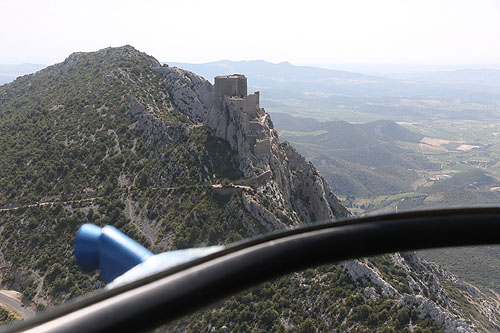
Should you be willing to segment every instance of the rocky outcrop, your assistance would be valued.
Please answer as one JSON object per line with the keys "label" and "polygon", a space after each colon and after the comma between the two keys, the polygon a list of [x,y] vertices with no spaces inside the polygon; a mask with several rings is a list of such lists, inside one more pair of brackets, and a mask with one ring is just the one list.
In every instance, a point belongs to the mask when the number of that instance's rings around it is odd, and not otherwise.
{"label": "rocky outcrop", "polygon": [[243,204],[245,209],[249,212],[253,212],[252,217],[257,221],[259,225],[263,226],[265,230],[277,230],[281,229],[286,228],[286,225],[282,222],[270,211],[266,208],[262,206],[262,204],[258,202],[250,195],[243,193]]}
{"label": "rocky outcrop", "polygon": [[[127,58],[132,59],[146,59],[152,67],[157,67],[161,65],[155,58],[149,55],[143,53],[139,51],[130,45],[126,45],[121,47],[111,47],[105,48],[97,52],[100,56],[105,56],[108,62],[112,62],[122,60]],[[78,66],[81,60],[86,60],[89,54],[90,53],[84,52],[74,52],[69,56],[65,59],[63,63],[50,66],[47,68],[60,70],[63,72],[67,72],[76,66]]]}
{"label": "rocky outcrop", "polygon": [[[343,262],[341,265],[344,269],[354,281],[365,280],[363,281],[368,282],[378,286],[381,288],[381,295],[386,297],[391,296],[399,296],[399,292],[382,278],[380,274],[377,270],[358,260],[354,260]],[[375,294],[374,298],[380,296]]]}
{"label": "rocky outcrop", "polygon": [[[419,318],[429,318],[443,326],[444,332],[455,332],[500,331],[499,320],[492,314],[499,310],[494,303],[486,301],[488,297],[475,288],[461,281],[454,275],[418,258],[414,251],[403,254],[394,254],[383,256],[391,261],[391,267],[397,267],[407,272],[406,278],[408,282],[409,289],[401,290],[400,284],[387,273],[387,267],[384,267],[385,273],[378,269],[376,262],[366,259],[355,260],[344,262],[340,265],[352,279],[365,287],[363,293],[366,298],[374,300],[380,297],[387,297],[394,298],[400,306],[409,306],[417,310]],[[457,296],[468,300],[466,307],[457,302]],[[486,320],[489,325],[484,326]],[[455,296],[450,296],[451,291]],[[442,281],[446,281],[446,287]]]}
{"label": "rocky outcrop", "polygon": [[301,220],[308,223],[322,221],[326,221],[349,216],[349,212],[340,202],[334,194],[329,185],[319,173],[317,169],[294,149],[288,142],[281,144],[277,144],[272,148],[276,153],[270,159],[270,166],[274,176],[273,181],[277,183],[283,190],[283,195],[285,200],[289,201],[294,210],[299,214]]}
{"label": "rocky outcrop", "polygon": [[203,122],[208,117],[208,112],[212,107],[214,103],[214,88],[208,81],[193,73],[176,67],[169,67],[165,65],[161,67],[154,67],[153,70],[163,76],[163,83],[167,90],[170,99],[174,107],[186,115],[193,121],[197,123]]}
{"label": "rocky outcrop", "polygon": [[135,97],[129,95],[130,101],[130,105],[128,110],[128,114],[131,119],[135,120],[135,123],[130,126],[140,133],[143,134],[146,139],[146,145],[149,146],[164,144],[167,142],[172,142],[187,131],[188,126],[186,124],[178,122],[170,122],[165,120],[159,119],[151,113],[147,112],[143,105],[139,103]]}
{"label": "rocky outcrop", "polygon": [[415,307],[420,312],[419,317],[424,318],[429,317],[443,326],[445,332],[453,332],[468,333],[475,332],[463,319],[451,313],[441,306],[421,295],[414,295],[406,294],[401,296],[399,303],[402,305],[409,305]]}

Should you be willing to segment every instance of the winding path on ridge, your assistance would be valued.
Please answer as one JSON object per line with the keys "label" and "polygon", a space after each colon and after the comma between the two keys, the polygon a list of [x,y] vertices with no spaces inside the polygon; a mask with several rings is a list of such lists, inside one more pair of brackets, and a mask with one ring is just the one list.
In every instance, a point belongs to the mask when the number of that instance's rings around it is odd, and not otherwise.
{"label": "winding path on ridge", "polygon": [[53,205],[58,204],[67,204],[84,202],[89,201],[93,201],[104,198],[102,197],[94,197],[90,198],[76,200],[62,201],[45,202],[41,202],[17,206],[5,208],[0,208],[0,212],[3,211],[11,211],[20,209],[25,208],[36,207]]}
{"label": "winding path on ridge", "polygon": [[[92,198],[79,199],[77,200],[59,201],[41,202],[22,205],[11,207],[4,207],[0,208],[0,212],[5,211],[12,211],[25,208],[37,207],[54,205],[59,204],[71,204],[85,202],[90,202],[95,201],[100,199],[104,199],[104,197],[90,197]],[[233,184],[232,183],[228,185],[216,184],[210,186],[215,189],[219,189],[224,187],[228,187],[237,188],[245,190],[252,190],[252,187],[249,186]],[[167,187],[163,188],[151,188],[157,190],[174,190],[182,188],[180,187]]]}

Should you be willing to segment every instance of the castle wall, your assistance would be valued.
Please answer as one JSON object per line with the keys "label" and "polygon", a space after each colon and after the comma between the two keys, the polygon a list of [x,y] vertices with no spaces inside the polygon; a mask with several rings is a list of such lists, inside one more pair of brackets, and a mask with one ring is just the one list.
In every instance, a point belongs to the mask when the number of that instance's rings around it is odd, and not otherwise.
{"label": "castle wall", "polygon": [[272,176],[272,170],[268,170],[255,177],[247,179],[242,179],[234,182],[235,185],[252,186],[258,186],[262,184],[267,182]]}
{"label": "castle wall", "polygon": [[271,149],[271,143],[269,138],[262,140],[257,140],[257,141],[254,146],[254,154],[257,155],[261,155],[270,153]]}
{"label": "castle wall", "polygon": [[260,133],[264,128],[262,124],[258,121],[249,121],[248,123],[250,131],[252,131],[254,133]]}
{"label": "castle wall", "polygon": [[255,118],[257,114],[257,110],[259,109],[259,96],[258,91],[257,93],[246,96],[243,111],[249,114],[250,118]]}
{"label": "castle wall", "polygon": [[238,76],[237,85],[237,95],[241,97],[243,97],[247,96],[247,78],[243,75],[239,77]]}
{"label": "castle wall", "polygon": [[223,99],[230,108],[235,111],[242,112],[243,112],[245,103],[245,99],[242,98],[230,97],[225,96],[224,99]]}
{"label": "castle wall", "polygon": [[253,152],[253,148],[255,145],[257,140],[257,136],[255,135],[250,135],[250,134],[246,136],[248,144],[249,144],[252,149],[252,153]]}
{"label": "castle wall", "polygon": [[250,131],[248,116],[248,114],[246,113],[242,113],[240,114],[241,118],[241,122],[242,129],[244,133],[249,133]]}

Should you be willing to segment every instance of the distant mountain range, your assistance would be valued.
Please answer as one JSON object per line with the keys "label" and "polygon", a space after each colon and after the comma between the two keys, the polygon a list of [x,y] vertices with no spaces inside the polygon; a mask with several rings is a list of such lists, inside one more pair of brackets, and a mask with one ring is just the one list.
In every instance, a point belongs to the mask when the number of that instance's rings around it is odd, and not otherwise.
{"label": "distant mountain range", "polygon": [[16,77],[28,74],[33,73],[46,67],[46,65],[24,63],[26,64],[0,64],[0,85],[13,81]]}
{"label": "distant mountain range", "polygon": [[430,72],[414,73],[402,75],[399,77],[419,81],[424,81],[444,84],[467,85],[472,85],[488,87],[500,87],[500,69],[459,69],[461,70]]}
{"label": "distant mountain range", "polygon": [[247,61],[238,61],[222,60],[214,62],[195,64],[175,62],[167,62],[168,65],[187,69],[212,81],[215,76],[231,73],[245,73],[249,79],[250,87],[257,89],[285,89],[293,91],[322,93],[326,95],[342,95],[362,97],[407,96],[435,95],[451,96],[462,94],[484,95],[486,93],[496,93],[492,90],[482,91],[475,86],[497,87],[500,70],[494,69],[444,71],[440,72],[428,72],[416,74],[403,74],[400,79],[378,76],[366,75],[358,73],[305,66],[296,66],[286,62],[275,64],[261,60]]}
{"label": "distant mountain range", "polygon": [[261,60],[249,61],[235,61],[224,60],[201,64],[177,63],[168,63],[168,65],[187,69],[210,80],[216,76],[231,73],[245,73],[249,80],[250,88],[266,91],[272,90],[280,95],[292,96],[298,93],[315,94],[322,96],[338,95],[359,96],[378,96],[393,95],[399,84],[397,80],[380,77],[370,76],[364,74],[305,66],[296,66],[286,62],[275,64]]}
{"label": "distant mountain range", "polygon": [[167,65],[188,69],[203,76],[212,82],[214,76],[223,75],[229,73],[244,73],[247,77],[251,78],[254,85],[268,84],[271,82],[279,83],[292,82],[313,82],[323,80],[326,82],[331,81],[341,80],[345,82],[352,81],[360,81],[364,80],[372,82],[380,81],[385,79],[353,72],[334,70],[308,66],[295,66],[288,62],[283,62],[276,64],[261,60],[249,61],[238,61],[223,60],[219,61],[201,64],[194,64],[174,62]]}

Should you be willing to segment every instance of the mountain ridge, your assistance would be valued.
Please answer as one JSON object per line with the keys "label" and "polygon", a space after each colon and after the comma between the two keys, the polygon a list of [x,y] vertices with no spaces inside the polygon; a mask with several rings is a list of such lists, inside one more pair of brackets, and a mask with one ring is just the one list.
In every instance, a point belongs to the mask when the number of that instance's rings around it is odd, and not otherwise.
{"label": "mountain ridge", "polygon": [[260,73],[266,73],[266,69],[279,68],[278,72],[286,78],[304,79],[303,74],[307,77],[316,79],[320,78],[339,77],[357,79],[367,79],[369,78],[382,80],[377,77],[354,72],[329,69],[311,66],[301,66],[293,65],[289,62],[285,61],[278,63],[273,63],[263,60],[252,60],[240,61],[222,60],[212,62],[198,64],[194,64],[178,62],[163,62],[163,63],[182,68],[190,69],[194,72],[197,71],[192,69],[200,69],[205,68],[205,71],[209,70],[213,72],[215,75],[207,77],[214,77],[220,74],[222,70],[233,73],[244,72],[245,69],[250,71],[251,75],[258,68]]}
{"label": "mountain ridge", "polygon": [[[258,230],[282,228],[296,224],[301,220],[312,221],[331,218],[338,213],[344,216],[349,213],[335,199],[316,169],[299,157],[292,147],[281,145],[273,133],[273,152],[293,161],[294,177],[274,161],[275,179],[269,187],[265,186],[255,193],[235,188],[229,196],[210,186],[222,183],[228,178],[232,181],[257,176],[264,170],[245,163],[248,153],[238,155],[228,141],[218,138],[203,123],[213,105],[209,96],[214,90],[209,83],[196,75],[182,70],[161,66],[155,59],[140,52],[129,46],[118,48],[109,48],[93,53],[73,53],[61,64],[50,66],[40,72],[18,78],[14,82],[0,87],[0,95],[3,101],[0,110],[1,127],[3,135],[0,142],[6,153],[0,162],[2,166],[0,204],[4,208],[27,205],[38,202],[70,202],[88,198],[115,198],[117,209],[113,219],[96,220],[101,223],[112,222],[119,227],[128,219],[134,223],[128,225],[132,235],[177,247],[193,245],[199,237],[215,241],[225,237],[221,230],[219,237],[207,230],[200,235],[202,228],[195,233],[172,238],[171,223],[147,225],[146,221],[159,214],[160,207],[153,208],[158,213],[135,214],[141,210],[139,202],[149,202],[160,193],[150,194],[153,198],[143,197],[143,191],[190,192],[204,191],[207,203],[222,199],[226,201],[232,198],[241,206],[231,208],[245,211],[248,221],[243,220],[238,228],[247,237]],[[107,215],[105,207],[113,210],[107,199],[102,199],[90,204],[96,208],[85,208],[86,214],[103,217]],[[180,208],[179,216],[162,216],[162,221],[170,219],[184,223],[200,215]],[[311,191],[320,191],[323,196],[311,201],[307,192],[296,196],[307,189],[300,183],[307,180]],[[28,211],[46,209],[55,215],[61,213],[61,207],[55,204],[47,207],[27,207]],[[23,210],[2,212],[10,217],[10,225]],[[39,300],[43,305],[49,291],[38,289]],[[223,214],[231,205],[217,206],[217,214]],[[70,263],[71,254],[66,252],[67,259],[62,261],[74,270],[74,263]],[[282,179],[297,179],[283,187]],[[4,248],[16,240],[8,236]],[[227,211],[234,223],[238,214]],[[249,161],[260,163],[258,158],[252,156]],[[74,231],[78,224],[64,227]],[[161,238],[169,235],[170,239],[166,244]],[[324,204],[330,200],[334,205],[329,208]],[[325,208],[313,212],[311,206]],[[26,282],[20,282],[22,289],[27,288]],[[269,167],[269,157],[262,165]],[[73,237],[69,231],[63,239]]]}

